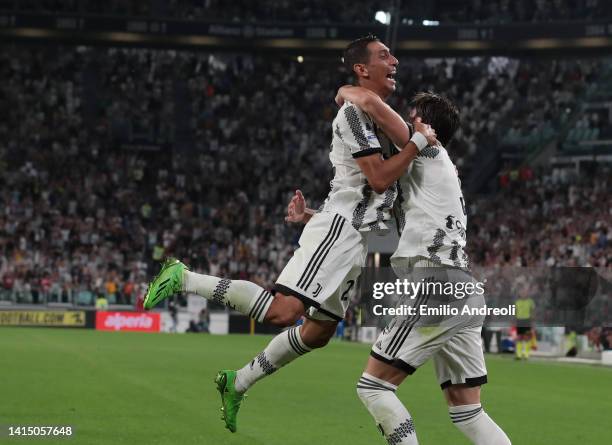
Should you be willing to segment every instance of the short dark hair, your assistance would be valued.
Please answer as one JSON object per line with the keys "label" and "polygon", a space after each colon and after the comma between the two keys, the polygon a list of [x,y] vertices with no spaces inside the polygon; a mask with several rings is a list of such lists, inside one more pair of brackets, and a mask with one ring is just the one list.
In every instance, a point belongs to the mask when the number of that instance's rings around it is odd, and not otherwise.
{"label": "short dark hair", "polygon": [[368,63],[370,54],[367,47],[369,43],[379,41],[381,40],[371,33],[366,36],[361,37],[351,42],[346,48],[343,55],[343,62],[349,74],[353,76],[354,80],[358,80],[353,70],[353,66],[359,63],[364,64]]}
{"label": "short dark hair", "polygon": [[458,108],[452,101],[447,98],[431,92],[419,92],[413,98],[410,105],[416,109],[416,116],[421,118],[422,122],[431,125],[436,132],[438,140],[445,146],[448,144],[459,127],[460,123],[460,117]]}

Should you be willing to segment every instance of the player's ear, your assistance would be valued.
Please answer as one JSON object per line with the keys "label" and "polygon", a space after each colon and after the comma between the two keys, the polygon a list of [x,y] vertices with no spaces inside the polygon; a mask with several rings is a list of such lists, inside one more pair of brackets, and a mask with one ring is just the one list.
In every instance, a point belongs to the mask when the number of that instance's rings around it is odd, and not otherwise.
{"label": "player's ear", "polygon": [[353,65],[353,69],[358,78],[368,78],[369,74],[367,68],[365,64],[358,63]]}

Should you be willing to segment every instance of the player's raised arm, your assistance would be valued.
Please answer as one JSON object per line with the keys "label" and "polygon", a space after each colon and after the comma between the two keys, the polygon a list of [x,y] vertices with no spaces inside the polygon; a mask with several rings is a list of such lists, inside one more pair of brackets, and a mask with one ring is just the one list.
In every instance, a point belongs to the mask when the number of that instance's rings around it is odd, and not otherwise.
{"label": "player's raised arm", "polygon": [[[413,134],[407,123],[403,120],[401,116],[382,100],[380,96],[368,89],[356,86],[346,85],[339,89],[335,99],[338,105],[342,106],[345,101],[353,103],[371,117],[374,122],[378,125],[397,147],[404,148],[410,141]],[[422,132],[426,138],[429,146],[437,143],[435,131],[431,134],[426,134],[428,126],[419,121],[415,123],[414,132]]]}
{"label": "player's raised arm", "polygon": [[[407,125],[389,106],[387,111],[379,113],[386,122],[390,122],[389,128],[393,127],[393,131],[396,137],[392,138],[393,143],[397,139],[402,141],[397,146],[401,147],[400,153],[388,159],[382,157],[380,143],[373,129],[373,119],[355,104],[347,103],[339,114],[340,118],[334,131],[339,134],[343,142],[350,146],[351,152],[360,168],[367,178],[370,185],[376,193],[382,193],[403,175],[409,165],[423,148],[437,143],[435,131],[428,125],[419,122],[415,124],[415,133],[411,136]],[[399,119],[401,126],[395,121]]]}

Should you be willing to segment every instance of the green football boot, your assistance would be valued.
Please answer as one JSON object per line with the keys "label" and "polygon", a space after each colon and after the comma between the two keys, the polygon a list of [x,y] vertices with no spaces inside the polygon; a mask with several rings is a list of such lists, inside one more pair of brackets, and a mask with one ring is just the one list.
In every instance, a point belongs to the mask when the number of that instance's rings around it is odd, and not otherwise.
{"label": "green football boot", "polygon": [[182,262],[174,258],[166,258],[159,273],[149,285],[144,301],[143,305],[145,309],[151,309],[163,300],[182,291],[183,281],[183,274],[185,270],[188,270]]}
{"label": "green football boot", "polygon": [[221,396],[222,404],[222,420],[224,420],[226,428],[235,433],[237,429],[237,414],[245,395],[237,392],[234,385],[237,372],[232,370],[221,370],[216,376],[215,381],[218,390]]}

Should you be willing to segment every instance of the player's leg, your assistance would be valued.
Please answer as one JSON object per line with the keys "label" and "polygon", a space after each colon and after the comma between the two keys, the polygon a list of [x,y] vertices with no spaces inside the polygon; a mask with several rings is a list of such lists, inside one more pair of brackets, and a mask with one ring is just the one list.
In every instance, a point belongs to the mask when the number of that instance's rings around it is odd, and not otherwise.
{"label": "player's leg", "polygon": [[[295,252],[294,256],[279,276],[275,286],[276,290],[290,295],[296,300],[309,307],[309,317],[301,327],[292,328],[276,336],[264,350],[237,372],[235,382],[236,390],[242,394],[256,382],[309,351],[326,345],[335,332],[337,324],[342,319],[348,304],[347,294],[353,287],[360,273],[365,255],[363,237],[350,226],[342,230],[346,221],[338,215],[324,214],[313,217],[308,233],[302,235],[300,242],[302,246]],[[266,317],[272,320],[277,316],[281,318],[285,316],[282,310],[277,311],[273,303]],[[305,244],[304,237],[311,241]]]}
{"label": "player's leg", "polygon": [[274,296],[269,292],[256,284],[245,280],[233,280],[195,273],[188,270],[183,263],[175,259],[168,259],[164,264],[160,273],[151,283],[144,302],[144,308],[149,309],[170,296],[180,292],[194,293],[207,299],[232,308],[260,322],[267,322],[281,326],[290,326],[304,314],[305,310],[303,303],[293,296],[288,296],[278,293]]}
{"label": "player's leg", "polygon": [[265,349],[261,352],[246,365],[236,372],[235,387],[237,392],[244,393],[256,382],[275,372],[282,367],[314,349],[324,347],[334,335],[338,321],[306,319],[302,325],[290,328],[274,337]]}
{"label": "player's leg", "polygon": [[533,337],[533,333],[531,328],[527,328],[527,330],[524,337],[524,357],[526,360],[529,359],[532,347]]}
{"label": "player's leg", "polygon": [[456,334],[438,351],[434,354],[433,358],[437,376],[449,408],[449,415],[454,425],[475,445],[507,445],[511,443],[504,431],[496,424],[484,410],[480,401],[481,385],[487,382],[487,375],[482,348],[479,325],[463,329]]}
{"label": "player's leg", "polygon": [[[319,319],[307,318],[301,326],[291,328],[277,335],[262,352],[238,371],[226,370],[219,372],[215,380],[222,397],[223,411],[223,419],[231,432],[236,432],[237,414],[242,400],[247,390],[258,381],[272,374],[284,366],[314,349],[324,347],[334,335],[339,320],[331,319]],[[316,313],[311,315],[326,318],[325,314]]]}
{"label": "player's leg", "polygon": [[[301,303],[302,313],[305,306],[309,307],[309,319],[300,327],[292,328],[276,336],[265,349],[238,371],[221,371],[217,378],[233,393],[228,396],[231,402],[240,398],[253,384],[315,348],[324,347],[334,333],[338,322],[342,319],[347,303],[340,300],[344,294],[352,288],[359,274],[365,255],[365,244],[361,235],[350,226],[341,216],[332,214],[317,214],[305,229],[300,240],[300,247],[280,275],[275,286],[276,290]],[[274,320],[277,316],[284,322],[291,321],[281,307],[277,311],[276,298],[266,316],[266,320]],[[228,428],[235,431],[237,409],[230,413],[226,409],[224,417]],[[226,405],[224,389],[220,388],[224,405]]]}
{"label": "player's leg", "polygon": [[417,445],[418,441],[413,420],[408,410],[399,399],[395,392],[397,388],[407,376],[408,372],[371,356],[368,360],[364,371],[357,384],[357,392],[358,396],[375,421],[379,429],[388,443],[397,444]]}
{"label": "player's leg", "polygon": [[[265,349],[261,352],[242,368],[236,371],[232,370],[221,370],[214,380],[221,395],[223,419],[227,428],[232,432],[237,431],[237,415],[242,401],[247,390],[258,381],[274,373],[279,369],[301,356],[309,352],[314,348],[323,346],[327,342],[317,336],[308,320],[301,326],[292,327],[282,332],[272,339]],[[304,332],[311,343],[312,347],[304,341]],[[319,333],[319,337],[323,337],[327,332]],[[334,329],[337,322],[332,322]],[[333,333],[328,335],[328,340]]]}
{"label": "player's leg", "polygon": [[[308,317],[301,326],[292,328],[277,335],[264,350],[237,372],[235,380],[236,390],[241,393],[246,392],[253,384],[311,350],[324,347],[335,334],[338,322],[343,318],[338,314],[345,313],[348,297],[343,301],[342,296],[352,289],[354,283],[360,272],[360,267],[351,267],[350,263],[340,264],[338,270],[340,274],[331,275],[327,277],[319,276],[317,281],[322,283],[326,289],[337,288],[328,298],[325,290],[321,290],[318,301],[310,299],[309,304],[320,306],[317,310],[314,306],[310,306]],[[342,275],[346,275],[342,280],[337,279]],[[273,313],[275,308],[271,308],[269,313]],[[304,296],[299,295],[304,300],[308,299]]]}
{"label": "player's leg", "polygon": [[[432,293],[421,292],[411,303],[416,310],[413,316],[397,317],[385,328],[373,346],[366,371],[362,377],[364,383],[374,378],[392,385],[399,385],[406,376],[413,373],[444,346],[465,323],[472,320],[459,317],[422,316],[420,310],[423,306],[428,307],[440,304],[464,305],[460,300],[448,300],[449,296]],[[377,395],[381,402],[373,403],[373,396],[361,393],[358,385],[359,396],[379,424],[389,443],[412,444],[418,443],[414,425],[409,413],[394,394],[386,393],[383,399]],[[451,271],[452,275],[444,268],[422,267],[411,271],[409,275],[411,280],[418,281],[424,276],[433,281],[447,282],[467,279],[463,275],[455,276],[462,272]],[[484,304],[484,300],[477,303]],[[480,330],[478,336],[480,342]]]}
{"label": "player's leg", "polygon": [[517,354],[517,359],[528,359],[530,355],[532,343],[532,334],[531,327],[523,325],[519,325],[517,328],[517,348],[516,346]]}
{"label": "player's leg", "polygon": [[282,285],[276,296],[254,283],[243,280],[233,280],[192,272],[179,260],[171,258],[165,261],[159,274],[150,284],[144,302],[144,308],[150,309],[168,297],[180,292],[194,293],[212,301],[225,305],[260,322],[266,321],[279,326],[292,326],[305,312],[305,305],[298,300],[307,301],[312,300],[305,296],[310,289],[320,287],[320,282],[316,280],[332,260],[348,254],[350,262],[355,251],[361,249],[361,236],[338,214],[322,213],[314,216],[305,227],[299,241],[300,246],[281,273],[277,283]]}
{"label": "player's leg", "polygon": [[444,392],[449,408],[449,414],[452,422],[474,445],[509,445],[512,443],[505,433],[484,410],[480,401],[480,386],[472,387],[462,384],[460,385],[453,385],[445,389]]}
{"label": "player's leg", "polygon": [[521,327],[517,325],[516,328],[517,335],[516,339],[515,352],[515,358],[518,360],[522,358],[523,354],[523,344],[524,346],[522,331],[522,327]]}
{"label": "player's leg", "polygon": [[[422,330],[417,326],[419,317],[396,317],[382,332],[373,346],[365,369],[357,385],[357,394],[374,419],[378,427],[389,443],[414,445],[418,443],[414,422],[408,410],[394,393],[396,389],[408,375],[412,374],[418,367],[424,363],[438,346],[435,339],[428,335],[431,330]],[[415,307],[424,302],[424,297],[417,297]]]}

